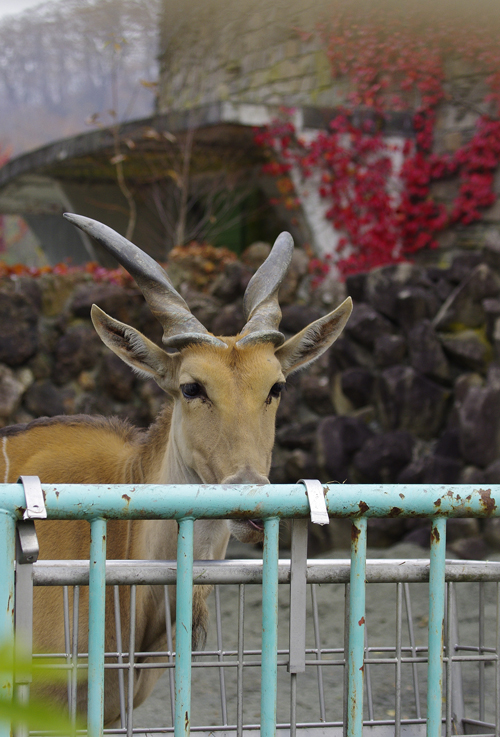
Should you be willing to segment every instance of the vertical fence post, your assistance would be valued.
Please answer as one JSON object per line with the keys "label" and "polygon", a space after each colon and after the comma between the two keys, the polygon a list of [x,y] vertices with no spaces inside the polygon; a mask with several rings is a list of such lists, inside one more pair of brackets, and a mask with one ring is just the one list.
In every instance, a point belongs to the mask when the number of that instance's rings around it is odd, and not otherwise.
{"label": "vertical fence post", "polygon": [[363,720],[363,685],[364,663],[365,621],[365,586],[366,562],[367,518],[352,520],[351,541],[350,605],[349,624],[348,680],[347,714],[345,718],[347,722],[347,737],[361,737]]}
{"label": "vertical fence post", "polygon": [[446,524],[446,518],[433,518],[431,530],[430,564],[429,579],[429,618],[428,641],[428,676],[427,699],[427,737],[441,737],[443,655],[444,633],[445,583]]}
{"label": "vertical fence post", "polygon": [[106,546],[106,521],[100,518],[90,521],[91,534],[90,547],[89,589],[89,622],[88,655],[88,737],[101,737],[103,733],[104,705],[104,659],[105,637],[105,595],[106,591],[105,582]]}
{"label": "vertical fence post", "polygon": [[182,519],[179,523],[177,550],[176,612],[176,653],[175,676],[175,706],[174,729],[175,737],[187,737],[190,733],[191,685],[192,618],[193,572],[193,555],[194,523],[193,519]]}
{"label": "vertical fence post", "polygon": [[[14,651],[14,585],[15,577],[14,572],[15,550],[15,520],[6,510],[0,510],[0,559],[1,563],[0,572],[0,644],[9,649],[9,661],[13,667]],[[14,674],[12,669],[12,673],[0,673],[0,698],[7,700],[12,699]],[[0,737],[10,737],[10,724],[0,720]]]}
{"label": "vertical fence post", "polygon": [[264,538],[262,592],[262,656],[261,665],[262,669],[261,686],[261,737],[275,737],[276,729],[277,689],[277,658],[278,586],[278,566],[279,520],[275,518],[269,518],[264,521]]}

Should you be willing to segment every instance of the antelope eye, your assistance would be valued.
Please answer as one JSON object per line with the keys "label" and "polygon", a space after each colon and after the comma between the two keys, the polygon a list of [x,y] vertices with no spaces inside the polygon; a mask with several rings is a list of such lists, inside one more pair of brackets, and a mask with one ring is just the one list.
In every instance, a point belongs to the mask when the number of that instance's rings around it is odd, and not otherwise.
{"label": "antelope eye", "polygon": [[180,386],[183,395],[185,398],[190,399],[202,396],[204,393],[203,387],[198,383],[187,383]]}
{"label": "antelope eye", "polygon": [[271,388],[269,395],[271,397],[278,398],[285,387],[285,383],[275,383]]}

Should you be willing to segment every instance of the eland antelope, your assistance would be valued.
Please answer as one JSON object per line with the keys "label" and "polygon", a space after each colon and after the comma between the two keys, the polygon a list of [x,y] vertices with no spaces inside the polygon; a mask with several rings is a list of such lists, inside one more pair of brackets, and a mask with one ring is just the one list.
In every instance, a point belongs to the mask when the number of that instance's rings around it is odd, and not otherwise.
{"label": "eland antelope", "polygon": [[[294,245],[289,233],[280,234],[269,256],[250,281],[243,300],[247,323],[236,337],[215,337],[193,316],[184,300],[175,290],[164,270],[139,248],[104,225],[84,217],[68,214],[68,220],[96,239],[135,279],[151,310],[163,327],[163,349],[157,346],[137,330],[110,317],[94,305],[90,314],[96,331],[107,346],[142,376],[152,377],[171,398],[153,425],[143,432],[118,419],[78,415],[40,419],[1,430],[0,478],[13,483],[22,475],[37,475],[43,483],[212,484],[267,483],[275,432],[275,416],[287,377],[317,358],[338,338],[353,308],[350,299],[286,341],[278,329],[281,315],[277,294],[291,260]],[[175,559],[177,524],[174,520],[109,521],[106,552],[109,559]],[[200,520],[195,523],[194,559],[223,559],[231,532],[241,541],[252,542],[262,539],[263,526],[259,520]],[[82,521],[46,521],[37,523],[41,559],[89,559],[89,525]],[[136,651],[144,652],[166,650],[165,609],[162,587],[140,586],[137,593],[136,626]],[[45,652],[65,652],[61,589],[35,588],[35,645]],[[202,643],[206,629],[208,586],[194,588],[193,623],[193,645]],[[105,692],[105,721],[109,724],[120,717],[116,670],[106,671]],[[135,676],[134,707],[145,701],[161,671],[157,669],[141,669]],[[84,586],[80,594],[79,652],[87,649],[88,594]],[[106,609],[106,651],[116,651],[114,617],[111,605]],[[121,596],[121,617],[124,642],[128,642],[129,594]],[[85,711],[86,686],[79,688],[78,710]],[[175,618],[175,591],[169,598]],[[56,686],[51,694],[63,698]]]}

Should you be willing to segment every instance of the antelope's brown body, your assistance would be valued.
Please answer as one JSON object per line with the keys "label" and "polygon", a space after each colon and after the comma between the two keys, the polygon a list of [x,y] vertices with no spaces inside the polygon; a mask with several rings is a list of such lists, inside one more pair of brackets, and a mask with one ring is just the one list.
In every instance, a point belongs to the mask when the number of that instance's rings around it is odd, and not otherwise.
{"label": "antelope's brown body", "polygon": [[[281,314],[276,295],[291,257],[292,244],[289,234],[282,234],[266,262],[252,278],[245,295],[246,326],[237,337],[214,337],[196,320],[172,286],[165,272],[138,248],[101,224],[73,215],[69,219],[100,241],[132,273],[164,331],[163,345],[177,353],[164,351],[132,327],[116,321],[94,306],[91,319],[104,343],[134,369],[153,378],[171,399],[148,431],[140,431],[119,420],[83,416],[44,418],[0,431],[0,478],[13,483],[22,475],[38,475],[43,483],[119,484],[168,483],[266,483],[270,466],[279,396],[288,375],[314,360],[331,345],[343,329],[351,310],[350,299],[285,342],[278,328]],[[176,559],[177,529],[176,521],[135,521],[109,521],[107,540],[107,559]],[[142,586],[137,589],[135,650],[143,653],[166,650],[164,587]],[[37,525],[41,559],[89,559],[89,525],[85,522],[38,521]],[[259,521],[198,520],[195,524],[194,559],[223,559],[231,532],[242,541],[253,542],[262,538],[262,527]],[[45,652],[64,652],[64,625],[61,589],[48,587],[35,589],[34,645]],[[194,587],[193,636],[194,645],[202,643],[207,624],[207,587]],[[120,717],[116,669],[105,671],[105,721],[110,724]],[[144,701],[161,672],[157,669],[140,669],[135,676],[134,707]],[[79,652],[87,651],[88,594],[84,586],[80,591],[79,624]],[[106,651],[116,651],[114,615],[109,591],[106,609]],[[122,634],[125,650],[129,635],[129,592],[125,588],[120,599]],[[86,684],[79,686],[78,710],[85,710]],[[64,700],[65,688],[52,687],[50,694]],[[171,613],[175,619],[175,589],[170,592]]]}

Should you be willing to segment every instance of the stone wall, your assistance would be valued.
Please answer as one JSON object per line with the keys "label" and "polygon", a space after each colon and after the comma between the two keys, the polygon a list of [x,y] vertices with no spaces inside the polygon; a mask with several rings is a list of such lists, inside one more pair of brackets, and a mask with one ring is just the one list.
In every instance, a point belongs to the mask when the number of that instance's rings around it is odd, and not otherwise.
{"label": "stone wall", "polygon": [[158,106],[160,112],[183,109],[214,102],[229,100],[234,103],[262,103],[268,105],[334,105],[343,100],[341,84],[333,89],[327,56],[314,41],[301,39],[300,30],[313,30],[316,22],[327,14],[329,3],[325,1],[283,0],[243,0],[237,3],[227,0],[194,0],[187,5],[164,0],[160,44],[160,78]]}
{"label": "stone wall", "polygon": [[[312,291],[306,254],[297,248],[289,275],[281,290],[282,330],[289,336],[337,305],[348,292],[356,305],[343,337],[315,364],[290,379],[279,410],[271,478],[275,483],[293,482],[305,476],[334,482],[463,483],[492,484],[500,481],[500,247],[493,242],[479,252],[457,251],[452,261],[439,267],[402,264],[351,277],[344,286],[328,279]],[[91,325],[88,313],[93,302],[115,317],[160,340],[160,329],[135,287],[98,283],[82,273],[66,275],[46,274],[38,278],[4,278],[0,284],[0,424],[23,423],[42,415],[85,413],[115,414],[143,427],[152,421],[165,398],[153,382],[140,379],[101,344]],[[256,244],[246,251],[242,261],[229,261],[201,292],[186,259],[170,271],[176,284],[198,318],[216,334],[235,334],[243,324],[242,295],[250,276],[269,251],[265,244]],[[490,547],[500,548],[498,521],[456,520],[450,522],[450,546],[459,556],[482,557]],[[385,545],[399,539],[428,543],[427,525],[420,520],[390,520],[370,523],[370,545]],[[334,520],[328,529],[314,530],[311,551],[346,545],[346,526]]]}

